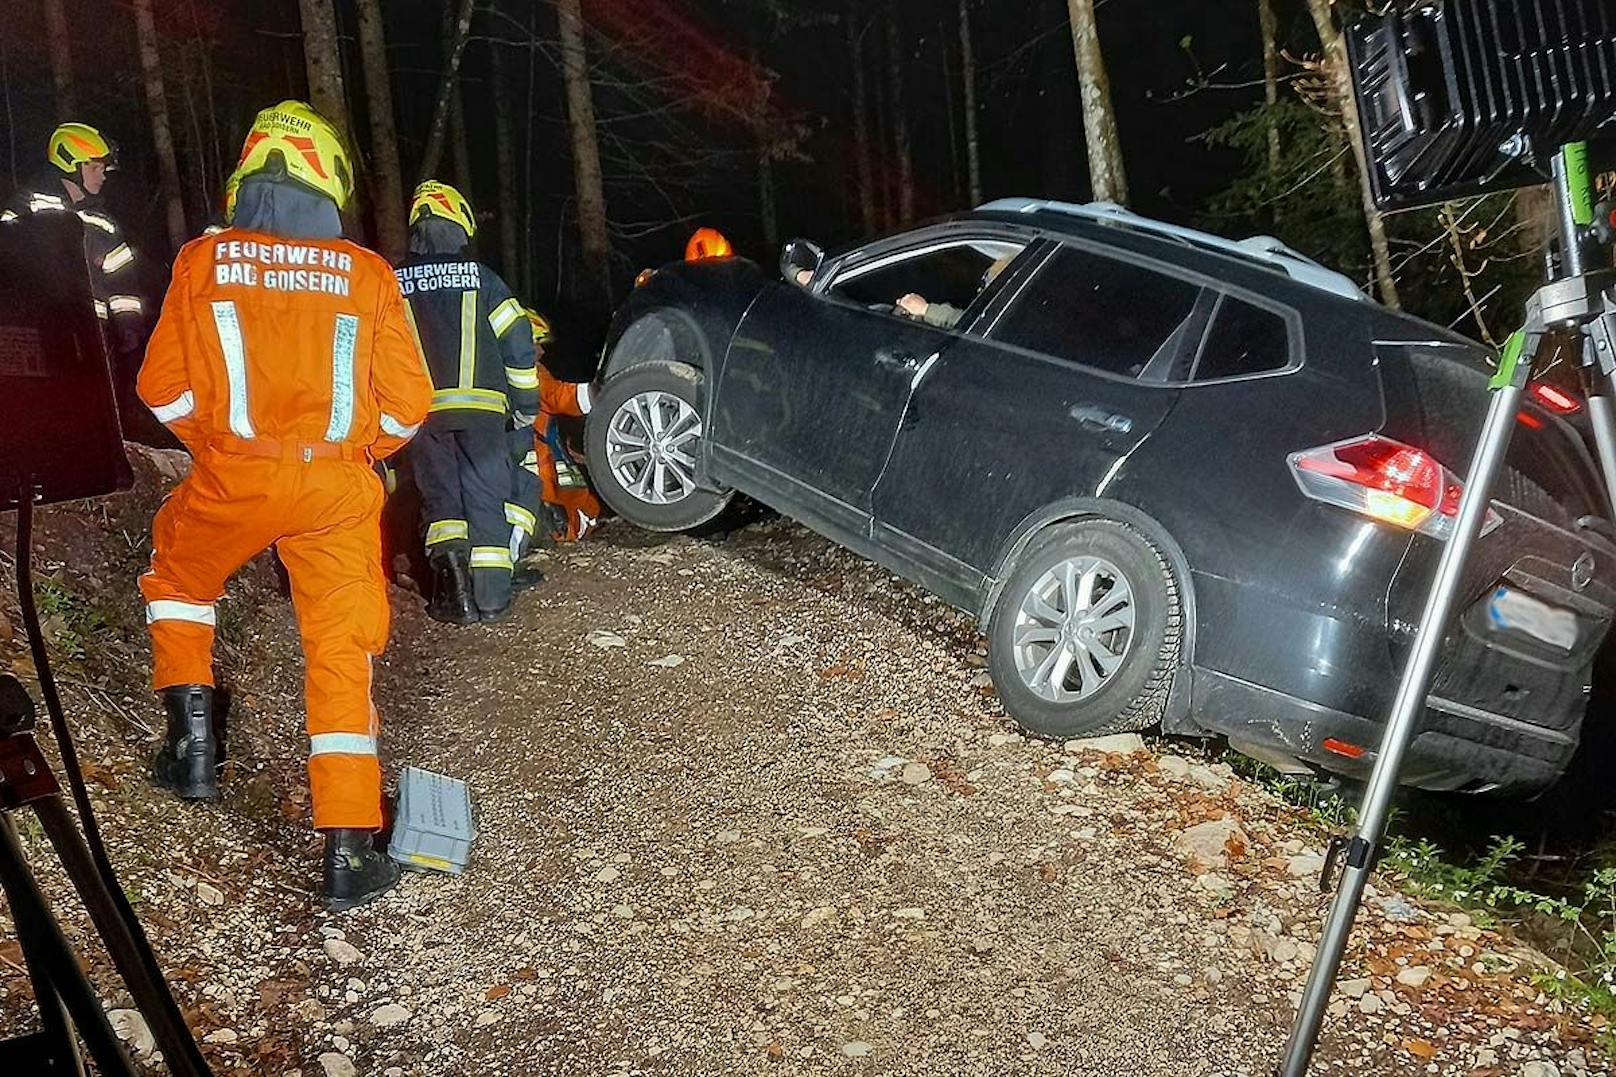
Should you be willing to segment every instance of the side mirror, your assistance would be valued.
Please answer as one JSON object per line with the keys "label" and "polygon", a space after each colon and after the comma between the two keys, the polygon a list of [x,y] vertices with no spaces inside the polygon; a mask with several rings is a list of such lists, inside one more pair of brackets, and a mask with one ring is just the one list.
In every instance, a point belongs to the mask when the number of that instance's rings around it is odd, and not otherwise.
{"label": "side mirror", "polygon": [[806,239],[796,238],[788,242],[783,249],[780,262],[781,276],[788,282],[801,284],[797,277],[805,270],[811,275],[817,273],[824,260],[824,251],[816,244]]}

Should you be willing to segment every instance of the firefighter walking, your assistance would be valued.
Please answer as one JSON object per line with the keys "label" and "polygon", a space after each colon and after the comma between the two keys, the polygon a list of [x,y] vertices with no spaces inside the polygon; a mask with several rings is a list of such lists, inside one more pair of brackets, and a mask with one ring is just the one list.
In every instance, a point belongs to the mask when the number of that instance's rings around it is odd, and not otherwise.
{"label": "firefighter walking", "polygon": [[513,428],[526,434],[538,412],[538,374],[525,311],[499,276],[468,253],[477,226],[470,205],[457,189],[431,180],[416,188],[410,208],[410,254],[396,272],[434,383],[430,416],[408,454],[421,499],[423,534],[434,583],[427,611],[436,620],[456,624],[502,620],[511,610],[515,561],[537,524],[531,512],[513,503]]}
{"label": "firefighter walking", "polygon": [[328,907],[341,910],[368,901],[396,883],[399,869],[373,842],[382,821],[377,712],[372,701],[372,664],[386,643],[390,611],[380,568],[380,515],[384,494],[371,462],[401,449],[427,415],[432,390],[391,268],[381,257],[343,238],[340,211],[353,193],[352,163],[333,127],[304,103],[288,101],[257,114],[229,189],[228,227],[183,248],[137,383],[140,397],[194,455],[194,470],[170,496],[154,520],[152,567],[140,580],[153,647],[154,681],[168,712],[168,734],[155,768],[156,780],[188,799],[218,796],[211,652],[218,600],[231,573],[273,544],[287,570],[305,653],[309,770],[314,826],[326,834],[324,880]]}

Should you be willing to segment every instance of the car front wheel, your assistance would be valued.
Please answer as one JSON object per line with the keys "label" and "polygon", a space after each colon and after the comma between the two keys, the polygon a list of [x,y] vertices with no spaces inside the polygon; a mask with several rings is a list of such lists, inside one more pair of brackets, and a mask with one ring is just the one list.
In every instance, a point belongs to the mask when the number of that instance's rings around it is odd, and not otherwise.
{"label": "car front wheel", "polygon": [[1176,579],[1162,554],[1136,530],[1110,520],[1087,519],[1053,526],[1034,538],[1015,563],[989,615],[990,673],[1007,712],[1030,732],[1047,737],[1093,736],[1147,728],[1161,719],[1178,660],[1183,618]]}
{"label": "car front wheel", "polygon": [[586,425],[586,445],[592,478],[602,499],[619,515],[646,530],[676,532],[699,528],[721,514],[734,498],[734,491],[706,486],[700,478],[700,447],[703,434],[701,373],[688,365],[656,362],[632,366],[608,380],[593,404]]}

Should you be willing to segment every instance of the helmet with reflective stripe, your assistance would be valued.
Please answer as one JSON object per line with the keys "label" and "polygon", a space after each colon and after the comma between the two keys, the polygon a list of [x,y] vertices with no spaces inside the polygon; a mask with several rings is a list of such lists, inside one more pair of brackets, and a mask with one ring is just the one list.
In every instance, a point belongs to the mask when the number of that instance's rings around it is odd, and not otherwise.
{"label": "helmet with reflective stripe", "polygon": [[685,260],[689,262],[711,259],[732,257],[734,253],[732,246],[724,235],[716,229],[709,227],[703,227],[696,230],[689,239],[685,253]]}
{"label": "helmet with reflective stripe", "polygon": [[454,187],[434,180],[427,180],[418,185],[413,193],[409,214],[409,224],[413,226],[422,219],[431,216],[447,220],[462,227],[469,238],[475,235],[476,227],[475,216],[468,200]]}
{"label": "helmet with reflective stripe", "polygon": [[525,308],[525,313],[530,323],[534,343],[542,345],[548,343],[553,339],[554,334],[549,322],[544,316],[534,309]]}
{"label": "helmet with reflective stripe", "polygon": [[306,103],[288,99],[258,113],[246,138],[237,167],[226,185],[227,216],[233,217],[236,191],[243,180],[259,173],[278,172],[287,179],[329,198],[341,209],[347,206],[354,190],[354,174],[349,153],[335,127]]}
{"label": "helmet with reflective stripe", "polygon": [[84,164],[93,161],[102,161],[110,171],[117,166],[117,146],[96,129],[86,124],[71,122],[60,125],[52,132],[48,147],[48,158],[53,166],[69,176],[77,176],[79,168]]}

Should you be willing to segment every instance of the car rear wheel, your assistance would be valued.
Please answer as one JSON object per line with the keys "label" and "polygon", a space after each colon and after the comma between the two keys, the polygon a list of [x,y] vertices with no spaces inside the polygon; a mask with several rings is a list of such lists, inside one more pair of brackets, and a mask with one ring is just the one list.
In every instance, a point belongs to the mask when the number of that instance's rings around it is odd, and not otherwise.
{"label": "car rear wheel", "polygon": [[722,513],[735,497],[732,490],[707,486],[701,476],[700,445],[703,434],[701,372],[687,365],[656,362],[632,366],[608,380],[591,408],[586,425],[586,446],[592,478],[601,497],[617,514],[646,530],[676,532],[700,528]]}
{"label": "car rear wheel", "polygon": [[1145,728],[1160,721],[1178,661],[1182,616],[1177,582],[1163,555],[1136,530],[1109,520],[1087,519],[1052,527],[1035,537],[1016,561],[989,615],[990,673],[1007,712],[1030,732],[1047,737],[1093,736]]}

